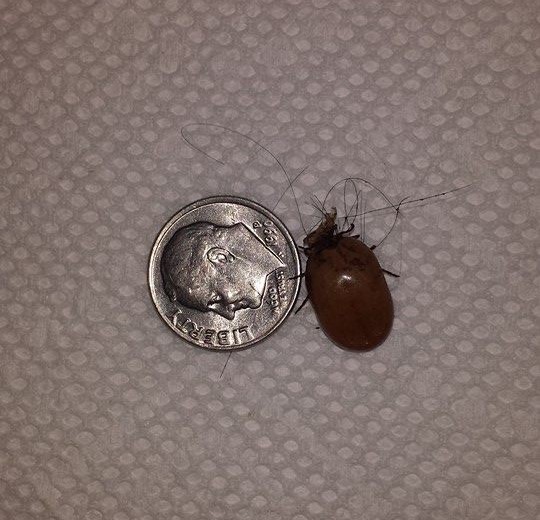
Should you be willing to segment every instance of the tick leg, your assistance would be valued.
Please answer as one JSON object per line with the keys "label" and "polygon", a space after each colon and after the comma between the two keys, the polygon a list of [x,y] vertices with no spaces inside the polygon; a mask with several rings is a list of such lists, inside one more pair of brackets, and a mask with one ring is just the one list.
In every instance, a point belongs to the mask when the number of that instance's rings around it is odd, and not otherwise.
{"label": "tick leg", "polygon": [[[381,268],[382,271],[387,274],[393,277],[399,278],[401,276],[399,275],[394,273],[383,268]],[[370,250],[372,250],[372,251],[378,246],[376,245],[372,245],[371,247],[370,245]]]}
{"label": "tick leg", "polygon": [[309,299],[307,295],[306,297],[300,305],[295,311],[295,315],[296,314],[304,307],[308,300]]}
{"label": "tick leg", "polygon": [[299,274],[288,278],[288,280],[292,280],[300,278],[303,278],[305,276],[305,272]]}
{"label": "tick leg", "polygon": [[336,234],[339,236],[342,236],[349,233],[353,231],[355,226],[353,225],[355,224],[350,224],[348,228],[347,229],[342,231]]}

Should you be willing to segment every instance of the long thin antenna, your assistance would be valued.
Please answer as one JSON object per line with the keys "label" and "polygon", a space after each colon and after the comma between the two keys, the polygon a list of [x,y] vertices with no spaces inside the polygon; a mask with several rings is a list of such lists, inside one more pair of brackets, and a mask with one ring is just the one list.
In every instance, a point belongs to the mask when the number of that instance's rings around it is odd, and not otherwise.
{"label": "long thin antenna", "polygon": [[[401,203],[402,206],[409,205],[414,203],[421,202],[451,194],[464,189],[468,188],[475,183],[470,183],[470,184],[457,188],[452,189],[447,191],[432,195],[415,199],[409,200]],[[377,208],[362,212],[358,215],[354,216],[360,216],[378,212],[391,209],[396,210],[397,206],[398,205],[390,203],[388,206],[384,206],[380,208]],[[338,217],[339,220],[345,217]]]}
{"label": "long thin antenna", "polygon": [[[308,166],[307,165],[292,179],[291,183],[291,187],[294,182],[307,170]],[[274,211],[285,195],[287,191],[286,189],[281,195],[275,204],[272,209],[272,211]]]}
{"label": "long thin antenna", "polygon": [[[354,215],[358,213],[358,209],[359,197],[358,188],[356,184],[353,180],[347,179],[343,186],[343,210],[346,217],[344,224],[344,228],[347,228],[349,225],[349,218]],[[347,202],[346,198],[347,194],[347,188],[349,183],[351,184],[354,190],[355,194],[353,203],[349,209],[347,207]],[[353,216],[351,224],[354,223],[355,216],[354,218]]]}
{"label": "long thin antenna", "polygon": [[[363,178],[359,177],[347,177],[349,178],[342,179],[334,184],[327,193],[325,198],[323,202],[323,209],[327,208],[326,207],[326,203],[330,194],[339,184],[357,180],[362,182],[370,187],[380,194],[387,202],[391,207],[395,207],[395,206],[384,192],[376,186],[369,181]],[[354,215],[355,218],[358,215]]]}
{"label": "long thin antenna", "polygon": [[229,361],[231,357],[233,351],[231,350],[228,355],[226,361],[220,374],[219,380],[220,379],[221,379],[223,375]]}
{"label": "long thin antenna", "polygon": [[404,201],[409,197],[404,197],[400,202],[397,206],[397,207],[395,211],[395,215],[394,220],[390,228],[383,238],[375,245],[371,248],[372,250],[381,245],[391,233],[393,230],[397,222],[399,214],[400,207],[404,204]]}
{"label": "long thin antenna", "polygon": [[189,127],[198,126],[204,126],[214,128],[218,128],[232,133],[242,137],[257,146],[271,156],[278,165],[286,178],[290,188],[292,191],[303,231],[307,234],[302,218],[299,205],[290,176],[279,159],[268,149],[256,140],[247,135],[228,127],[221,125],[212,123],[194,122],[183,126],[181,129],[181,133],[182,137],[187,144],[204,155],[205,156],[218,163],[224,165],[223,162],[213,157],[200,148],[193,144],[193,142],[186,136],[185,132]]}

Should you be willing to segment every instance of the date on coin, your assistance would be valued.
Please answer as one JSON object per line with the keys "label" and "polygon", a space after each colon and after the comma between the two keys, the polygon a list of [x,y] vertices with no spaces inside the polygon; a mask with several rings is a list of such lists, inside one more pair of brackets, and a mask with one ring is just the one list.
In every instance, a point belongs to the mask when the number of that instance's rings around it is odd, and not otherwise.
{"label": "date on coin", "polygon": [[240,197],[219,196],[199,200],[182,209],[168,221],[159,234],[152,248],[149,265],[149,283],[152,299],[161,317],[173,331],[185,340],[195,345],[212,350],[232,350],[246,348],[266,338],[281,325],[294,306],[300,285],[300,262],[296,246],[290,234],[281,221],[269,210],[254,202]]}

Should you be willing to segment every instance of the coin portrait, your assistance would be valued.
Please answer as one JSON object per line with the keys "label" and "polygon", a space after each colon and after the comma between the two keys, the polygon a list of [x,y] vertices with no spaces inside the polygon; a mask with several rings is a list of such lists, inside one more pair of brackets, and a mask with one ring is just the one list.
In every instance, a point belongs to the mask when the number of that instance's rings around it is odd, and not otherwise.
{"label": "coin portrait", "polygon": [[161,271],[164,282],[164,289],[170,300],[191,308],[216,313],[229,320],[233,320],[237,310],[248,308],[256,309],[261,305],[268,275],[285,264],[268,249],[241,223],[230,226],[220,226],[207,222],[198,222],[179,229],[165,247],[161,261]]}
{"label": "coin portrait", "polygon": [[218,350],[229,350],[247,347],[265,338],[279,326],[291,311],[298,293],[300,266],[296,247],[287,229],[270,211],[251,201],[237,197],[214,197],[198,201],[181,210],[165,226],[154,243],[149,266],[149,281],[152,298],[160,315],[171,328],[184,339],[195,345]]}

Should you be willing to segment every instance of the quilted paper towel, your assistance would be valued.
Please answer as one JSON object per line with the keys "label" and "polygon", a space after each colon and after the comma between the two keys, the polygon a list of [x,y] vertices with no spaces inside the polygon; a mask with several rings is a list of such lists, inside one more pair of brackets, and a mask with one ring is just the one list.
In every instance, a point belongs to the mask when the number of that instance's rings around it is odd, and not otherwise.
{"label": "quilted paper towel", "polygon": [[[539,7],[535,0],[252,0],[0,0],[0,520],[142,520],[237,519],[494,520],[539,518],[539,397],[538,148],[538,77]],[[471,186],[434,203],[403,209],[399,222],[377,254],[383,266],[402,275],[390,283],[397,311],[391,339],[373,353],[351,354],[333,347],[317,328],[310,306],[291,318],[268,341],[233,355],[221,376],[227,356],[190,347],[173,334],[154,311],[147,289],[146,272],[149,251],[159,229],[177,209],[203,196],[227,193],[246,196],[273,208],[288,185],[275,160],[238,135],[190,124],[196,121],[224,125],[257,140],[277,156],[292,179],[306,167],[295,183],[302,222],[289,189],[275,210],[299,241],[316,219],[315,197],[323,198],[333,184],[346,177],[363,176],[395,201],[407,196],[416,198],[463,186]],[[393,220],[391,213],[365,220],[367,237],[380,240]],[[363,207],[380,206],[380,196],[365,190]],[[182,140],[181,128],[202,153]],[[339,206],[342,185],[333,192]]]}

